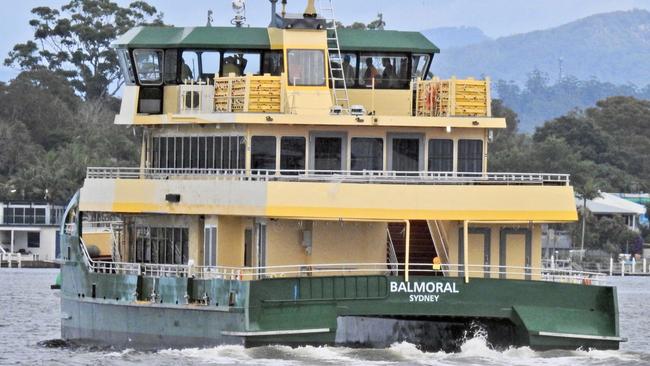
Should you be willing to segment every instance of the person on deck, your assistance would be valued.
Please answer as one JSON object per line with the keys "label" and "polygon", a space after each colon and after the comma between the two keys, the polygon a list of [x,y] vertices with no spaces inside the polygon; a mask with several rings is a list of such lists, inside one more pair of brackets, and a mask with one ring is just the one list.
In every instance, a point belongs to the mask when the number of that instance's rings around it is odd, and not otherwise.
{"label": "person on deck", "polygon": [[367,67],[366,71],[365,69],[364,78],[364,85],[367,87],[372,87],[373,85],[373,80],[377,79],[379,75],[379,73],[373,64],[373,61],[371,57],[369,57],[365,60]]}

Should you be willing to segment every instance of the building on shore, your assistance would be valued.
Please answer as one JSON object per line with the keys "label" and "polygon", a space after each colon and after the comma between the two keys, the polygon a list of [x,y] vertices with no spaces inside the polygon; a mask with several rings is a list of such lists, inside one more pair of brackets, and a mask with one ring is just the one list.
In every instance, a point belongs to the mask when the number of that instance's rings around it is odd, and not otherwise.
{"label": "building on shore", "polygon": [[[635,231],[639,231],[641,217],[646,214],[646,209],[644,205],[633,202],[627,199],[623,198],[619,194],[600,192],[600,197],[591,200],[587,200],[586,205],[590,213],[599,218],[602,217],[606,217],[621,216],[628,228]],[[576,198],[576,205],[581,210],[583,203],[582,199]]]}
{"label": "building on shore", "polygon": [[0,202],[0,254],[4,255],[21,253],[24,259],[50,261],[55,260],[59,255],[60,250],[59,235],[59,227],[65,206],[44,202],[23,202]]}

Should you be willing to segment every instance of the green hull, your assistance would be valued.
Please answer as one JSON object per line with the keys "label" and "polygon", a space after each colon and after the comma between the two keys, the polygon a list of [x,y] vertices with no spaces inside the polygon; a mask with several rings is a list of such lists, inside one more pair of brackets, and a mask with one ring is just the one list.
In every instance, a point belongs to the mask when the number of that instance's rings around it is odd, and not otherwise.
{"label": "green hull", "polygon": [[536,281],[475,278],[466,283],[460,278],[412,276],[409,283],[404,283],[402,277],[382,275],[264,279],[250,281],[164,277],[157,279],[134,275],[89,273],[76,250],[75,238],[71,237],[65,242],[71,246],[70,257],[62,267],[62,338],[122,346],[151,348],[211,346],[221,344],[240,344],[251,346],[270,344],[304,345],[309,344],[384,347],[396,341],[407,341],[428,350],[456,350],[469,328],[482,328],[494,346],[529,346],[535,349],[561,348],[566,349],[586,348],[617,349],[620,342],[615,288]]}

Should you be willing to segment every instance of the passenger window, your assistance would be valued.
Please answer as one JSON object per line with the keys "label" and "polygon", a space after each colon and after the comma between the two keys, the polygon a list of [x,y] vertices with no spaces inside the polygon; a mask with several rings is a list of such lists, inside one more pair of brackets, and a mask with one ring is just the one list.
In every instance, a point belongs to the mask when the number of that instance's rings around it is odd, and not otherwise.
{"label": "passenger window", "polygon": [[280,170],[291,170],[288,172],[282,172],[282,174],[298,174],[298,172],[292,172],[292,170],[305,170],[306,140],[304,137],[281,137],[280,164]]}
{"label": "passenger window", "polygon": [[313,170],[337,171],[342,170],[343,144],[343,139],[340,137],[324,137],[315,137],[313,150],[314,154],[314,163]]}
{"label": "passenger window", "polygon": [[141,84],[152,85],[158,85],[162,84],[163,51],[157,50],[134,50],[133,54],[134,56],[138,78]]}
{"label": "passenger window", "polygon": [[227,76],[231,74],[235,74],[235,76],[241,76],[249,74],[256,75],[260,75],[260,53],[229,52],[225,52],[224,55],[222,70],[222,76]]}
{"label": "passenger window", "polygon": [[429,62],[430,56],[425,54],[420,55],[412,55],[412,73],[411,75],[412,79],[419,78],[423,79],[427,79],[429,77],[425,73],[427,69]]}
{"label": "passenger window", "polygon": [[356,171],[369,170],[371,171],[382,170],[383,166],[383,138],[351,138],[351,170]]}
{"label": "passenger window", "polygon": [[266,172],[258,172],[254,170],[275,170],[276,158],[276,136],[253,136],[251,142],[251,167],[255,172],[264,174]]}
{"label": "passenger window", "polygon": [[483,150],[483,140],[458,140],[458,172],[482,172]]}
{"label": "passenger window", "polygon": [[321,86],[325,85],[325,73],[324,52],[320,50],[288,50],[288,83],[292,86]]}
{"label": "passenger window", "polygon": [[361,54],[360,61],[360,68],[358,81],[360,85],[367,87],[372,87],[374,78],[374,87],[380,89],[405,89],[409,87],[410,76],[407,74],[408,70],[408,57],[403,55]]}
{"label": "passenger window", "polygon": [[[355,85],[355,81],[357,78],[357,56],[353,53],[341,53],[341,63],[335,60],[339,57],[334,53],[330,53],[330,57],[333,58],[332,65],[334,69],[332,70],[335,78],[340,78],[345,77],[346,87],[351,87]],[[337,88],[343,88],[343,82],[337,80],[336,85]],[[335,70],[339,68],[342,70]]]}
{"label": "passenger window", "polygon": [[453,169],[453,141],[448,139],[429,139],[428,154],[428,170],[437,172],[452,171]]}
{"label": "passenger window", "polygon": [[182,82],[198,81],[199,77],[199,57],[196,51],[184,51],[182,54],[181,77]]}
{"label": "passenger window", "polygon": [[392,157],[390,170],[397,171],[401,171],[414,172],[420,170],[420,139],[415,137],[397,137],[391,139],[391,149]]}
{"label": "passenger window", "polygon": [[212,51],[200,52],[201,66],[201,79],[206,82],[210,79],[215,79],[215,73],[218,77],[220,68],[220,53]]}
{"label": "passenger window", "polygon": [[265,52],[264,54],[262,70],[262,74],[269,74],[273,76],[280,76],[283,71],[283,59],[282,52]]}

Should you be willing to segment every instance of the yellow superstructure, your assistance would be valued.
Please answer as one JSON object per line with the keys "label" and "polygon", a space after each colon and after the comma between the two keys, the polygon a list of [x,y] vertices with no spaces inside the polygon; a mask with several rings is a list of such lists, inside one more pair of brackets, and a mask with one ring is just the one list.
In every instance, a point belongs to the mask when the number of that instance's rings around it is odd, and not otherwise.
{"label": "yellow superstructure", "polygon": [[[81,192],[80,211],[116,214],[124,222],[120,257],[122,261],[227,267],[250,279],[263,267],[265,275],[297,275],[284,267],[295,266],[299,272],[327,274],[345,274],[360,264],[384,264],[384,270],[405,271],[408,279],[410,264],[425,263],[430,270],[433,257],[439,257],[445,275],[530,279],[541,276],[541,224],[577,220],[572,191],[567,175],[534,173],[488,173],[488,151],[493,129],[505,128],[505,119],[491,117],[490,80],[430,78],[429,66],[437,48],[417,33],[386,31],[340,31],[338,35],[325,29],[321,18],[288,22],[292,27],[260,29],[204,28],[135,29],[116,44],[127,83],[116,124],[136,126],[144,131],[140,166],[131,168],[90,168]],[[411,252],[411,230],[415,239],[430,243]],[[503,268],[521,268],[511,273]],[[367,272],[383,271],[376,266]]]}

